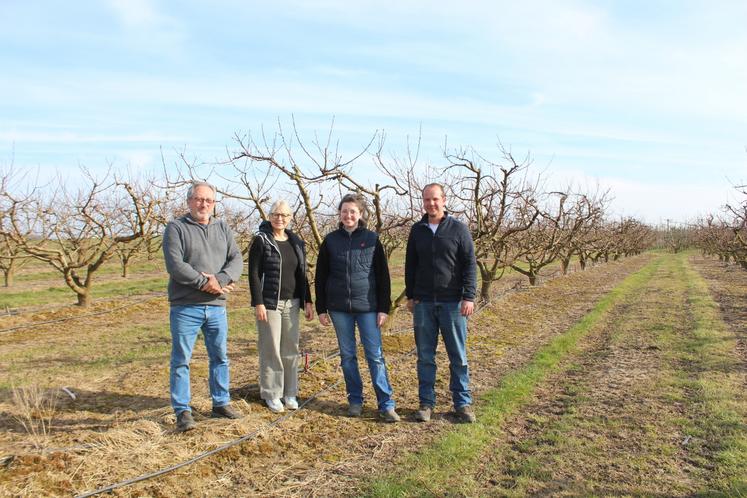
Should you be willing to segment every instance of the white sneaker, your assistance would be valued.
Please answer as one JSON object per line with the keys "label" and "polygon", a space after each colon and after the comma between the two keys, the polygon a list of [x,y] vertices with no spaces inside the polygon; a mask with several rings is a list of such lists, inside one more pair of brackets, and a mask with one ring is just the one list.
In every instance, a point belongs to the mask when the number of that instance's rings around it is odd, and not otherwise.
{"label": "white sneaker", "polygon": [[297,410],[298,408],[298,402],[296,397],[284,397],[283,400],[284,403],[286,408],[290,410]]}
{"label": "white sneaker", "polygon": [[281,403],[280,399],[267,399],[266,404],[271,411],[275,413],[280,413],[284,412],[284,408],[282,403]]}

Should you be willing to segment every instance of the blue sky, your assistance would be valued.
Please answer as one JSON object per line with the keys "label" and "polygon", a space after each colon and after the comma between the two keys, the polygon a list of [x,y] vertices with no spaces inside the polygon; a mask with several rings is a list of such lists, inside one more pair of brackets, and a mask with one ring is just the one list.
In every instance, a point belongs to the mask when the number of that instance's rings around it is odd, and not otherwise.
{"label": "blue sky", "polygon": [[713,211],[734,197],[732,186],[747,179],[747,1],[476,1],[472,2],[386,1],[196,1],[122,0],[73,2],[0,0],[0,163],[74,173],[80,163],[95,170],[108,164],[137,169],[159,168],[162,149],[170,163],[182,148],[205,162],[223,158],[234,134],[274,128],[278,119],[288,124],[292,114],[304,136],[326,132],[334,116],[336,133],[344,149],[354,152],[378,129],[386,130],[390,151],[403,154],[406,137],[422,132],[424,163],[444,164],[439,152],[446,136],[452,145],[472,145],[486,157],[498,159],[497,139],[520,154],[530,151],[537,167],[557,183],[598,184],[613,191],[615,212],[658,222],[667,218],[682,220]]}

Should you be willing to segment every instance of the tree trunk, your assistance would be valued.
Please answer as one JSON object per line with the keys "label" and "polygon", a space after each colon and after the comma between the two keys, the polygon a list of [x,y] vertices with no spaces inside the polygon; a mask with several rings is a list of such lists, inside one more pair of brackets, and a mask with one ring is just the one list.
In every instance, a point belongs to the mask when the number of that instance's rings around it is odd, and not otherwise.
{"label": "tree trunk", "polygon": [[93,279],[89,269],[89,272],[86,277],[85,284],[73,290],[76,292],[78,302],[77,300],[77,305],[83,307],[89,307],[91,300],[91,291]]}
{"label": "tree trunk", "polygon": [[495,272],[491,272],[489,268],[480,266],[481,286],[479,295],[479,299],[484,302],[490,302],[490,293],[492,286],[493,281],[494,283]]}
{"label": "tree trunk", "polygon": [[381,328],[382,332],[388,331],[393,323],[396,315],[400,308],[402,308],[402,303],[406,302],[406,296],[404,288],[398,297],[393,301],[389,316]]}
{"label": "tree trunk", "polygon": [[89,295],[86,291],[86,293],[76,293],[77,295],[77,305],[83,307],[88,307],[90,303]]}
{"label": "tree trunk", "polygon": [[570,264],[570,257],[566,258],[561,258],[561,267],[563,275],[567,275],[569,266]]}
{"label": "tree trunk", "polygon": [[128,276],[129,262],[130,264],[129,258],[125,257],[121,257],[121,277],[123,278],[127,278]]}
{"label": "tree trunk", "polygon": [[480,293],[479,297],[481,301],[486,302],[490,302],[490,297],[491,293],[490,293],[492,286],[493,280],[490,278],[482,278]]}
{"label": "tree trunk", "polygon": [[3,270],[4,274],[4,287],[10,287],[13,285],[14,281],[14,269],[11,267]]}
{"label": "tree trunk", "polygon": [[537,274],[533,272],[531,272],[527,275],[529,280],[530,285],[534,286],[537,285]]}

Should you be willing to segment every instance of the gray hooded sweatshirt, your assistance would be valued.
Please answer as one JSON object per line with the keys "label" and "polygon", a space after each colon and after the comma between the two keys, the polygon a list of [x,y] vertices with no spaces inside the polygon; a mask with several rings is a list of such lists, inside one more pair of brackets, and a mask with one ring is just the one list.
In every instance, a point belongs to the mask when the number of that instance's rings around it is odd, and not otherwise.
{"label": "gray hooded sweatshirt", "polygon": [[225,306],[226,300],[225,295],[216,295],[199,290],[209,281],[201,272],[214,274],[222,287],[240,280],[243,268],[243,258],[234,238],[232,231],[224,221],[211,217],[207,225],[196,223],[188,214],[168,223],[163,236],[163,250],[166,269],[169,274],[168,297],[171,305],[212,305]]}

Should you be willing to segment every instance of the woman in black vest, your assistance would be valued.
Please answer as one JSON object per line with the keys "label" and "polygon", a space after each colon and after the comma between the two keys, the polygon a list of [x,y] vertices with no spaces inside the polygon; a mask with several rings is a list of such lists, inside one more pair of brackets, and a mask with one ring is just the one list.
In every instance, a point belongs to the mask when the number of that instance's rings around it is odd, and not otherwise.
{"label": "woman in black vest", "polygon": [[332,322],[337,336],[348,399],[348,415],[354,417],[361,416],[363,404],[362,382],[358,366],[355,328],[357,324],[377,399],[380,416],[385,422],[396,422],[400,420],[396,412],[383,354],[380,327],[387,318],[391,307],[390,278],[386,255],[376,233],[366,229],[367,207],[363,197],[355,194],[346,194],[338,206],[340,220],[339,228],[326,236],[320,248],[317,264],[315,281],[317,313],[321,324],[327,326]]}
{"label": "woman in black vest", "polygon": [[301,303],[305,303],[305,316],[308,321],[314,317],[309,285],[306,276],[306,259],[304,242],[294,233],[287,228],[291,217],[290,206],[284,201],[277,201],[271,206],[270,221],[263,221],[253,240],[249,255],[249,282],[251,297],[251,304],[255,309],[258,339],[260,395],[271,411],[278,413],[288,409],[298,409],[298,372],[299,315]]}

